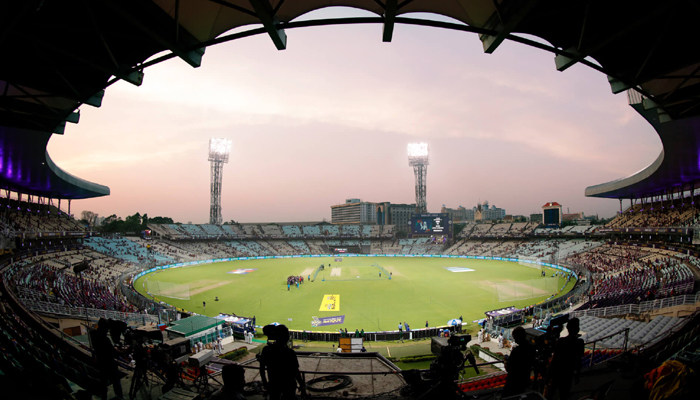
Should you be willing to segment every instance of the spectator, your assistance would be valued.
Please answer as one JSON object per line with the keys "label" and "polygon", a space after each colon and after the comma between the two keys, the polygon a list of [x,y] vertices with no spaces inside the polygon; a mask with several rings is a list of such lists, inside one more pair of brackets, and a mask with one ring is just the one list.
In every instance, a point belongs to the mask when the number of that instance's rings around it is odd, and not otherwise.
{"label": "spectator", "polygon": [[567,323],[568,336],[559,339],[556,344],[550,364],[548,373],[547,382],[550,388],[547,397],[548,400],[557,399],[568,399],[574,378],[576,374],[576,382],[581,369],[581,362],[584,352],[584,341],[578,337],[579,329],[579,322],[578,318],[573,318]]}
{"label": "spectator", "polygon": [[531,372],[533,368],[536,354],[534,347],[526,340],[524,327],[516,327],[512,333],[513,339],[517,346],[512,351],[505,364],[505,368],[508,373],[502,397],[507,397],[522,393],[526,390],[530,380]]}
{"label": "spectator", "polygon": [[120,398],[124,398],[120,380],[120,374],[118,370],[118,366],[115,358],[118,354],[107,336],[109,329],[108,320],[102,317],[98,323],[97,329],[91,332],[90,337],[100,376],[101,389],[101,399],[107,399],[107,393],[109,384],[113,385],[115,395]]}
{"label": "spectator", "polygon": [[243,391],[245,384],[245,371],[243,367],[237,364],[230,364],[223,366],[221,374],[224,386],[210,397],[210,400],[244,400]]}
{"label": "spectator", "polygon": [[271,400],[279,400],[296,399],[295,394],[298,383],[302,396],[306,395],[305,384],[300,373],[298,360],[295,352],[287,346],[290,337],[288,328],[284,325],[267,325],[262,329],[268,340],[275,340],[263,349],[259,359],[260,365],[260,375],[264,386]]}

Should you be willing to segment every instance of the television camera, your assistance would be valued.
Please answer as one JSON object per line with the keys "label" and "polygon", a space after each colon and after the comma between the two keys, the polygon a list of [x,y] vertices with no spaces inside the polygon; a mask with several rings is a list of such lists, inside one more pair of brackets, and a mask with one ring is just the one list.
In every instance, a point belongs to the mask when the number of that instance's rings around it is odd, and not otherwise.
{"label": "television camera", "polygon": [[471,366],[478,372],[474,355],[467,349],[467,345],[471,339],[471,334],[455,335],[448,338],[434,336],[431,340],[431,351],[437,358],[431,363],[429,373],[420,373],[415,370],[404,371],[403,375],[410,387],[414,393],[422,393],[421,398],[430,393],[431,398],[447,399],[460,397],[462,393],[455,381],[459,378],[460,372],[467,366]]}
{"label": "television camera", "polygon": [[564,326],[569,320],[569,315],[566,314],[561,316],[551,319],[547,328],[544,332],[538,329],[530,328],[525,330],[526,340],[532,344],[536,352],[536,356],[534,366],[535,380],[541,387],[549,365],[549,361],[555,349],[556,343],[559,338]]}
{"label": "television camera", "polygon": [[467,334],[461,335],[453,335],[448,338],[436,337],[432,337],[431,347],[431,351],[438,358],[431,363],[430,370],[431,374],[440,378],[452,377],[452,380],[457,379],[459,372],[464,368],[467,361],[473,366],[478,374],[478,368],[474,365],[476,364],[474,356],[470,351],[463,354],[467,349],[467,345],[471,339],[471,335]]}

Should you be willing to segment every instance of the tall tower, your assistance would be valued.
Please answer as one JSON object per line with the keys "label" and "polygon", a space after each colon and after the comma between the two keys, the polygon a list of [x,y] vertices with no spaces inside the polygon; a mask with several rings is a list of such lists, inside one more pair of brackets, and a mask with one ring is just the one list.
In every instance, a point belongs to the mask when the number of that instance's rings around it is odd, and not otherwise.
{"label": "tall tower", "polygon": [[416,209],[416,213],[427,213],[427,202],[426,198],[427,194],[427,167],[429,163],[429,151],[428,144],[424,143],[413,143],[408,145],[408,152],[409,166],[413,166],[415,178]]}
{"label": "tall tower", "polygon": [[209,155],[208,159],[211,163],[211,194],[210,217],[210,224],[218,225],[222,225],[221,199],[222,177],[223,164],[228,163],[231,146],[231,140],[220,138],[211,138],[209,144]]}

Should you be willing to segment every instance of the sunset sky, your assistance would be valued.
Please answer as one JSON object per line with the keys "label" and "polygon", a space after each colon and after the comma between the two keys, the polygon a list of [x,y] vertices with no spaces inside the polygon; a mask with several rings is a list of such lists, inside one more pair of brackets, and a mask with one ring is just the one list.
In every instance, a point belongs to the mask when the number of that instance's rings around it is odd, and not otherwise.
{"label": "sunset sky", "polygon": [[[413,203],[415,199],[413,170],[408,166],[406,147],[410,142],[427,142],[430,147],[427,198],[429,212],[438,212],[442,205],[471,207],[484,199],[514,215],[540,212],[544,203],[555,200],[571,211],[610,217],[620,207],[617,201],[584,197],[585,187],[627,176],[649,165],[661,151],[661,143],[653,129],[627,103],[625,94],[613,95],[605,76],[580,64],[558,73],[553,54],[506,41],[491,55],[484,54],[478,36],[473,34],[398,24],[391,43],[381,42],[381,25],[319,27],[288,30],[287,50],[277,51],[269,37],[261,35],[207,48],[201,67],[194,69],[177,58],[146,69],[142,87],[120,82],[108,88],[101,108],[81,107],[81,123],[67,127],[65,136],[55,135],[47,146],[53,160],[64,170],[79,177],[111,187],[111,196],[73,202],[72,211],[77,217],[82,210],[123,217],[138,212],[154,216],[169,216],[179,222],[208,223],[210,174],[207,156],[209,137],[232,139],[231,161],[224,167],[222,200],[224,221],[258,222],[317,221],[330,218],[330,207],[352,197],[374,202]],[[312,12],[304,18],[371,15],[357,10],[335,9]]]}

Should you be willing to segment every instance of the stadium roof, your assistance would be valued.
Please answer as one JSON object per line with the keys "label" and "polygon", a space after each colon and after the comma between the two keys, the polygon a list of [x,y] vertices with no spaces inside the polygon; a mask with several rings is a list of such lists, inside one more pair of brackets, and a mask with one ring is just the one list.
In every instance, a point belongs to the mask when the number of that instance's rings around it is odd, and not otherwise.
{"label": "stadium roof", "polygon": [[[625,0],[603,2],[544,0],[333,0],[98,0],[94,1],[62,0],[5,0],[0,13],[0,50],[4,57],[0,67],[0,128],[3,137],[0,187],[37,195],[81,198],[108,195],[110,189],[68,175],[53,164],[46,153],[46,145],[52,133],[63,134],[66,122],[78,123],[78,108],[83,105],[99,107],[106,88],[120,79],[139,86],[149,66],[176,57],[194,67],[200,66],[206,46],[255,35],[267,35],[276,48],[285,49],[289,30],[302,27],[347,24],[382,24],[382,41],[390,42],[396,23],[436,27],[478,34],[486,53],[494,52],[505,39],[553,52],[556,69],[563,71],[575,64],[584,64],[607,75],[613,92],[618,93],[632,88],[646,99],[646,106],[656,112],[661,122],[685,120],[700,116],[700,53],[696,50],[700,35],[696,24],[700,17],[698,2],[675,0],[661,2]],[[348,6],[368,11],[377,16],[297,21],[303,14],[329,6]],[[670,179],[677,183],[696,178],[697,165],[690,175],[661,159]],[[650,182],[637,187],[638,191],[657,190],[670,182],[650,174],[639,178]],[[456,22],[430,20],[408,15],[417,12],[432,13],[453,18]],[[682,156],[698,160],[698,147],[685,146]],[[43,137],[38,146],[25,146],[28,135]],[[595,192],[594,196],[614,197],[624,192],[605,190]],[[8,171],[5,157],[22,151],[23,156],[12,158],[12,172]],[[245,26],[252,28],[225,34],[231,30]],[[15,171],[28,171],[18,180]],[[542,39],[534,40],[521,34],[531,35]]]}
{"label": "stadium roof", "polygon": [[542,206],[543,208],[548,207],[561,207],[561,204],[560,204],[556,202],[549,202]]}

